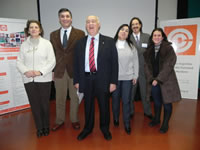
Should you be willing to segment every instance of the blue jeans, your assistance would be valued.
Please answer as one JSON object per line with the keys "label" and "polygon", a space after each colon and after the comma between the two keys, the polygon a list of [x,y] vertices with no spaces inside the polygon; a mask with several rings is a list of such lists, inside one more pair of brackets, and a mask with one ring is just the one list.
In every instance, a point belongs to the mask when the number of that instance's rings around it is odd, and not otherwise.
{"label": "blue jeans", "polygon": [[130,123],[130,102],[131,98],[132,84],[132,80],[121,80],[123,81],[118,81],[117,89],[112,93],[112,103],[113,119],[115,120],[119,120],[120,108],[120,97],[122,97],[122,101],[123,115],[124,124],[127,125],[131,124]]}
{"label": "blue jeans", "polygon": [[152,97],[154,102],[154,106],[158,108],[161,108],[163,104],[164,108],[164,111],[171,112],[172,112],[172,103],[164,104],[163,102],[161,90],[160,85],[155,85],[157,86],[152,86]]}

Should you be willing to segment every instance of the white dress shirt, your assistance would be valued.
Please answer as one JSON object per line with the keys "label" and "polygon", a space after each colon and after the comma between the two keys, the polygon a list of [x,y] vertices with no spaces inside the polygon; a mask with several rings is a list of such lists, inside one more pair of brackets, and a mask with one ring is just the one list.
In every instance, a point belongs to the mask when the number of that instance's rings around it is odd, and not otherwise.
{"label": "white dress shirt", "polygon": [[140,32],[136,35],[133,31],[133,35],[135,39],[136,42],[137,40],[136,36],[137,36],[139,41],[140,41]]}
{"label": "white dress shirt", "polygon": [[66,29],[62,28],[61,27],[60,33],[60,37],[62,45],[63,43],[63,37],[65,30],[67,30],[66,34],[67,32],[67,38],[68,40],[72,29],[72,26],[70,26],[70,27]]}
{"label": "white dress shirt", "polygon": [[[85,57],[85,72],[90,72],[89,61],[89,49],[91,41],[92,36],[88,35],[86,46]],[[93,37],[95,38],[94,41],[94,52],[95,64],[96,70],[98,70],[97,61],[98,50],[99,42],[99,33]]]}

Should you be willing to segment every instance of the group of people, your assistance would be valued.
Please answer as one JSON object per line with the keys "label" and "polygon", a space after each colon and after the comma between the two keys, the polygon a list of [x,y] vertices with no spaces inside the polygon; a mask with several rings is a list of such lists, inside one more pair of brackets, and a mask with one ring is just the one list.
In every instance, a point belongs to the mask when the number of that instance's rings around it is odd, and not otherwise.
{"label": "group of people", "polygon": [[[56,120],[51,131],[55,131],[64,125],[66,110],[66,98],[68,93],[70,100],[70,118],[73,129],[80,129],[80,124],[78,116],[79,102],[77,91],[84,94],[84,100],[85,122],[82,132],[78,135],[77,139],[82,140],[92,133],[94,126],[95,118],[95,99],[97,97],[100,114],[100,128],[106,140],[111,140],[112,136],[109,130],[110,120],[110,92],[112,95],[112,102],[113,122],[115,127],[119,127],[120,99],[122,99],[123,111],[123,121],[126,134],[131,134],[131,126],[130,121],[134,114],[134,105],[133,101],[136,93],[136,88],[140,89],[141,98],[144,110],[144,116],[148,117],[152,121],[148,125],[152,127],[160,124],[160,117],[162,105],[164,106],[164,118],[160,130],[161,134],[168,132],[168,125],[172,112],[172,102],[181,100],[180,91],[174,70],[174,66],[176,62],[176,55],[172,46],[161,28],[154,29],[151,36],[142,32],[142,23],[140,19],[136,17],[131,19],[130,24],[121,24],[113,38],[100,34],[100,21],[98,17],[91,15],[86,18],[86,26],[87,35],[81,30],[77,29],[72,26],[72,13],[68,8],[63,8],[58,11],[58,16],[61,28],[55,31],[50,34],[50,41],[43,38],[43,29],[39,21],[33,20],[29,20],[25,29],[27,39],[21,46],[20,53],[17,62],[17,67],[22,74],[25,87],[28,96],[37,130],[37,137],[48,136],[50,132],[49,117],[49,103],[51,87],[51,81],[53,80],[55,84],[56,94]],[[154,102],[154,118],[151,110],[150,99],[151,95]]]}

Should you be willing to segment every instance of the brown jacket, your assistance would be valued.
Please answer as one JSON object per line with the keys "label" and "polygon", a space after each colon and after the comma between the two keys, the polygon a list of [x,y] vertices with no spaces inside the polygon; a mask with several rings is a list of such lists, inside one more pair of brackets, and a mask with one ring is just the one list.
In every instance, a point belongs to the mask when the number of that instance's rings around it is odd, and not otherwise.
{"label": "brown jacket", "polygon": [[62,43],[60,37],[60,29],[57,30],[52,32],[50,35],[50,40],[53,46],[56,58],[56,65],[54,69],[54,77],[57,78],[62,78],[64,74],[65,70],[66,69],[70,78],[73,78],[73,67],[74,49],[75,43],[80,39],[85,36],[85,34],[82,30],[76,29],[72,27],[72,28],[67,44],[67,48],[65,49],[63,48]]}
{"label": "brown jacket", "polygon": [[144,54],[145,62],[145,73],[147,81],[147,100],[150,100],[152,84],[152,82],[154,79],[158,81],[160,85],[163,99],[163,101],[165,104],[175,102],[181,100],[181,95],[178,83],[174,69],[174,68],[176,61],[176,55],[172,46],[171,47],[171,43],[164,41],[163,40],[160,47],[159,62],[159,73],[156,78],[153,78],[153,69],[151,61],[154,56],[154,45],[150,46]]}

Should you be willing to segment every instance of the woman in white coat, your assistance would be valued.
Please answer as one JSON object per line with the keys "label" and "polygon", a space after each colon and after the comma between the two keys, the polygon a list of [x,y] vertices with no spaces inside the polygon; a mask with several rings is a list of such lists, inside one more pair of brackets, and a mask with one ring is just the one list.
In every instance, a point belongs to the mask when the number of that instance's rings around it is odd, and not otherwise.
{"label": "woman in white coat", "polygon": [[28,36],[25,42],[21,46],[19,55],[17,61],[17,67],[22,74],[25,87],[29,100],[30,105],[32,110],[34,120],[36,125],[37,133],[37,137],[46,136],[49,134],[49,103],[51,88],[52,75],[52,71],[55,66],[55,57],[52,45],[51,45],[50,41],[46,40],[47,39],[42,38],[43,34],[43,29],[39,21],[33,20],[28,20],[25,30],[25,34]]}

